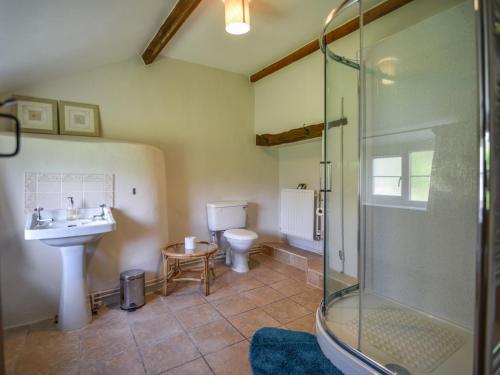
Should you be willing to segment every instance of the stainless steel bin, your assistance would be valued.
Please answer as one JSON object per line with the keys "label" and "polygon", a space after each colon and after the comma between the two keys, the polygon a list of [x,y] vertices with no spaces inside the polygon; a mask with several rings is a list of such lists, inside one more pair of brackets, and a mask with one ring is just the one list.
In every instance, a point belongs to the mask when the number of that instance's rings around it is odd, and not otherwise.
{"label": "stainless steel bin", "polygon": [[134,269],[132,270],[125,271],[120,274],[120,308],[126,310],[134,310],[144,305],[145,303],[145,274],[144,270],[138,269]]}

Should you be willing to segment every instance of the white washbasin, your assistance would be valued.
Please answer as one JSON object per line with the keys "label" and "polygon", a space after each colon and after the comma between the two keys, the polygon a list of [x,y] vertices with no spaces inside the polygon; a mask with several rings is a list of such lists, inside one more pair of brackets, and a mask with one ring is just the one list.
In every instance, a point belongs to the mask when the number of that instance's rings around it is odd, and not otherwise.
{"label": "white washbasin", "polygon": [[[78,218],[74,220],[67,220],[67,209],[40,211],[42,223],[37,220],[38,213],[28,215],[25,228],[25,240],[39,240],[50,246],[59,247],[62,258],[62,269],[61,292],[59,305],[58,322],[60,329],[65,330],[79,329],[86,325],[91,319],[91,312],[86,283],[86,271],[85,244],[96,241],[106,233],[114,231],[116,224],[110,208],[105,207],[78,210]],[[102,217],[94,217],[100,215],[104,213]]]}
{"label": "white washbasin", "polygon": [[[37,225],[36,214],[28,215],[25,230],[25,240],[41,240],[49,245],[60,247],[61,246],[69,246],[71,245],[57,244],[52,245],[50,242],[55,239],[62,240],[60,243],[64,243],[64,239],[68,239],[68,242],[72,242],[79,241],[74,238],[82,236],[82,243],[87,243],[93,241],[84,239],[89,236],[101,235],[114,230],[116,225],[110,208],[104,207],[103,209],[98,208],[82,209],[78,210],[79,219],[75,220],[66,220],[67,212],[65,209],[41,211],[41,220],[53,219],[53,222],[47,222]],[[100,215],[103,210],[105,215],[103,219],[94,219],[94,215]]]}

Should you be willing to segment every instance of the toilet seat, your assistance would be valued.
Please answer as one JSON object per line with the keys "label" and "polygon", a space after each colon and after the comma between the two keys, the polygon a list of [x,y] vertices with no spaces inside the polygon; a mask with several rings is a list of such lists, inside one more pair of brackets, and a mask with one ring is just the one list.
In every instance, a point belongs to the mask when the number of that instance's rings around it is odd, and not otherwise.
{"label": "toilet seat", "polygon": [[243,229],[229,229],[231,230],[227,230],[224,232],[224,236],[228,239],[241,240],[254,240],[258,238],[258,235],[254,232],[249,230]]}

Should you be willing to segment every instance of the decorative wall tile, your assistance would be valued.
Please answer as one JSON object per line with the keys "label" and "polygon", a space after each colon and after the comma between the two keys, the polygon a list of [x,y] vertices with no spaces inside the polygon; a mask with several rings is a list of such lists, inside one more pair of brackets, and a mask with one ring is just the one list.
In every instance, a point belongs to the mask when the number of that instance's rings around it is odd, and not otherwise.
{"label": "decorative wall tile", "polygon": [[50,193],[61,192],[61,181],[62,177],[61,174],[46,173],[42,174],[38,174],[37,179],[37,192],[45,192]]}
{"label": "decorative wall tile", "polygon": [[110,207],[114,207],[114,175],[110,174],[90,174],[68,173],[46,173],[26,172],[24,189],[25,193],[25,213],[32,212],[34,208],[38,206],[47,209],[67,208],[68,204],[68,197],[73,197],[75,208],[92,208],[104,204]]}
{"label": "decorative wall tile", "polygon": [[28,214],[28,212],[33,212],[33,211],[36,207],[36,193],[34,192],[25,192],[25,210]]}
{"label": "decorative wall tile", "polygon": [[35,173],[26,173],[25,176],[25,192],[29,192],[34,193],[37,191],[37,174]]}
{"label": "decorative wall tile", "polygon": [[106,191],[105,193],[105,197],[104,204],[105,204],[110,207],[114,207],[114,193],[111,191]]}
{"label": "decorative wall tile", "polygon": [[104,191],[109,192],[113,192],[114,190],[114,175],[110,175],[108,174],[106,175],[105,176],[105,182]]}
{"label": "decorative wall tile", "polygon": [[61,196],[60,192],[55,193],[45,192],[40,192],[38,193],[37,194],[37,206],[42,207],[45,209],[56,209],[61,208]]}
{"label": "decorative wall tile", "polygon": [[90,174],[84,176],[84,191],[104,191],[105,189],[105,176],[102,174]]}
{"label": "decorative wall tile", "polygon": [[70,192],[83,192],[83,175],[79,174],[63,174],[62,177],[62,191],[63,193]]}
{"label": "decorative wall tile", "polygon": [[102,191],[92,191],[88,192],[84,192],[84,197],[83,202],[84,208],[88,208],[97,207],[101,205],[101,204],[105,204],[105,193]]}

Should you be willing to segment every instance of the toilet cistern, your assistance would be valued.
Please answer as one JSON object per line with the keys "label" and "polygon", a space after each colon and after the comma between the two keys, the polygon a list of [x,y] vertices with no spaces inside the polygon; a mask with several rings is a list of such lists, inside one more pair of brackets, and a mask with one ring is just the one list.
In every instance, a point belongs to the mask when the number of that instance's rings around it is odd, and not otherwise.
{"label": "toilet cistern", "polygon": [[224,236],[230,244],[230,249],[226,249],[226,264],[232,264],[232,269],[236,272],[248,272],[248,254],[253,243],[258,237],[255,232],[245,229],[247,217],[247,209],[248,203],[245,201],[218,201],[207,203],[207,212],[208,226],[213,239],[217,243],[217,233],[222,231]]}

